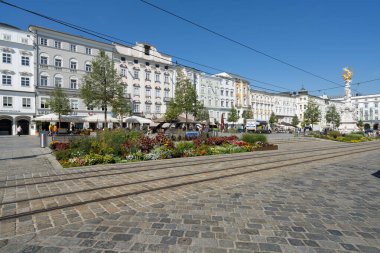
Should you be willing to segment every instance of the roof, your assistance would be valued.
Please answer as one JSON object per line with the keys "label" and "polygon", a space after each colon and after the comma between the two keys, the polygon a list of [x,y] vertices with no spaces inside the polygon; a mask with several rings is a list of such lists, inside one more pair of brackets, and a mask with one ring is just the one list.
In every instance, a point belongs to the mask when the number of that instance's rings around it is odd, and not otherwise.
{"label": "roof", "polygon": [[5,23],[0,23],[0,27],[2,27],[15,30],[22,30],[19,28]]}
{"label": "roof", "polygon": [[89,41],[97,43],[106,45],[110,47],[113,47],[113,43],[112,45],[111,42],[104,42],[92,39],[79,35],[72,34],[55,30],[49,28],[33,25],[29,25],[28,31],[32,31],[34,27],[34,29],[39,29],[54,32],[62,34],[69,36],[78,38]]}

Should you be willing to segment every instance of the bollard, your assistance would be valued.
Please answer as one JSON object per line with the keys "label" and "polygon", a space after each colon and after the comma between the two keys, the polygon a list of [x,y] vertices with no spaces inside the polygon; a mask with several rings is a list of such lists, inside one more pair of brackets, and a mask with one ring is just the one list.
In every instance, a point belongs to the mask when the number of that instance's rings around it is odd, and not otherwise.
{"label": "bollard", "polygon": [[42,133],[40,135],[40,147],[43,148],[47,147],[47,138],[48,136],[46,132]]}

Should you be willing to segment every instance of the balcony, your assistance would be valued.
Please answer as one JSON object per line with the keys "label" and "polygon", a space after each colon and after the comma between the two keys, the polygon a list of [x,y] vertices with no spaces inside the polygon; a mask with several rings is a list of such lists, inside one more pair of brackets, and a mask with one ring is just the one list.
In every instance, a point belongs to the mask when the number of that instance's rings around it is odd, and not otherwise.
{"label": "balcony", "polygon": [[164,97],[163,101],[166,102],[170,102],[171,98],[169,97]]}

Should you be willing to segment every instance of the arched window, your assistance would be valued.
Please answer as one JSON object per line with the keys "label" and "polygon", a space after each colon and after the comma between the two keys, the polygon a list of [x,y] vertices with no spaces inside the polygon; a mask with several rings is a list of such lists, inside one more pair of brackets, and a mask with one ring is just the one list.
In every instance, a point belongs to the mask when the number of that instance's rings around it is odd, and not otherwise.
{"label": "arched window", "polygon": [[91,72],[92,71],[92,67],[91,62],[87,61],[86,63],[85,61],[85,71],[87,72]]}
{"label": "arched window", "polygon": [[62,88],[63,82],[63,76],[59,74],[56,74],[54,77],[54,85],[55,87],[59,87]]}
{"label": "arched window", "polygon": [[43,65],[49,65],[49,58],[48,54],[44,53],[41,53],[40,56],[40,64]]}
{"label": "arched window", "polygon": [[70,58],[70,63],[69,67],[71,72],[76,72],[78,68],[78,61],[76,59],[72,58],[71,60]]}
{"label": "arched window", "polygon": [[56,70],[61,70],[63,65],[63,58],[60,56],[55,56],[54,59],[54,65]]}
{"label": "arched window", "polygon": [[71,76],[70,79],[70,89],[79,89],[79,87],[78,78],[75,76]]}
{"label": "arched window", "polygon": [[39,86],[47,86],[49,85],[48,78],[49,80],[49,76],[48,73],[44,72],[43,71],[40,75],[40,79],[39,82],[40,80]]}

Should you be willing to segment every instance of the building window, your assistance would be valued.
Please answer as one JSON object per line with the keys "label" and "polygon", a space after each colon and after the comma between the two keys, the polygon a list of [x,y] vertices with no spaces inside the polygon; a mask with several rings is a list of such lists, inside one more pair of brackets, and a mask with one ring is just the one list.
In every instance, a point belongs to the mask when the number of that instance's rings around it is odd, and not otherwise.
{"label": "building window", "polygon": [[61,49],[61,42],[59,41],[55,41],[54,46],[56,48]]}
{"label": "building window", "polygon": [[91,72],[92,71],[92,67],[91,64],[86,64],[85,67],[86,72]]}
{"label": "building window", "polygon": [[40,45],[47,46],[47,39],[45,38],[40,38]]}
{"label": "building window", "polygon": [[123,68],[122,66],[121,71],[121,76],[124,76],[125,78],[126,74],[126,68]]}
{"label": "building window", "polygon": [[12,107],[13,103],[13,98],[11,97],[3,96],[3,106],[6,107]]}
{"label": "building window", "polygon": [[57,59],[56,57],[55,62],[55,67],[60,69],[62,66],[62,60],[61,59]]}
{"label": "building window", "polygon": [[2,84],[5,85],[12,85],[12,77],[9,75],[2,75]]}
{"label": "building window", "polygon": [[229,96],[229,92],[227,90],[226,92],[226,96]]}
{"label": "building window", "polygon": [[150,72],[147,71],[146,74],[146,80],[149,81],[150,81]]}
{"label": "building window", "polygon": [[45,98],[41,98],[40,103],[40,108],[43,109],[49,108],[47,101],[49,99]]}
{"label": "building window", "polygon": [[165,83],[169,83],[169,75],[165,75],[165,80],[164,81]]}
{"label": "building window", "polygon": [[77,51],[76,46],[76,45],[71,44],[70,47],[70,51],[75,52]]}
{"label": "building window", "polygon": [[22,107],[25,108],[31,108],[31,99],[29,98],[22,98]]}
{"label": "building window", "polygon": [[2,62],[5,63],[11,63],[11,54],[5,53],[3,53],[3,55],[2,60],[3,58]]}
{"label": "building window", "polygon": [[156,105],[156,106],[155,110],[156,108],[155,112],[157,113],[161,113],[161,105]]}
{"label": "building window", "polygon": [[228,106],[229,102],[227,100],[226,102],[226,106],[228,109]]}
{"label": "building window", "polygon": [[147,88],[145,92],[146,96],[149,97],[151,96],[151,89],[149,88]]}
{"label": "building window", "polygon": [[70,79],[70,88],[73,89],[78,89],[77,82],[77,80],[75,79]]}
{"label": "building window", "polygon": [[55,87],[62,87],[62,78],[60,77],[55,77],[54,81]]}
{"label": "building window", "polygon": [[133,95],[136,96],[140,96],[140,88],[138,87],[134,87],[134,90]]}
{"label": "building window", "polygon": [[224,92],[222,89],[221,92],[221,96],[225,95],[223,94]]}
{"label": "building window", "polygon": [[212,105],[212,101],[213,100],[209,99],[208,104],[210,107]]}
{"label": "building window", "polygon": [[48,57],[44,56],[41,56],[40,59],[40,64],[43,65],[48,65]]}
{"label": "building window", "polygon": [[28,44],[28,39],[26,38],[22,38],[21,41],[23,44]]}
{"label": "building window", "polygon": [[77,100],[71,99],[73,100],[70,100],[71,109],[74,110],[78,110],[79,104],[78,100]]}
{"label": "building window", "polygon": [[10,41],[11,39],[11,35],[7,34],[3,34],[3,39],[7,41]]}
{"label": "building window", "polygon": [[155,75],[155,82],[160,82],[160,75],[161,74],[157,73]]}
{"label": "building window", "polygon": [[139,72],[140,71],[136,70],[134,72],[134,79],[139,79]]}
{"label": "building window", "polygon": [[86,48],[86,54],[91,55],[92,53],[92,49],[90,48]]}
{"label": "building window", "polygon": [[137,103],[133,103],[133,111],[134,113],[138,113],[140,111],[139,104]]}
{"label": "building window", "polygon": [[157,89],[155,91],[155,96],[156,98],[160,98],[160,91],[161,90]]}
{"label": "building window", "polygon": [[124,62],[126,61],[126,58],[125,57],[121,57],[121,61]]}
{"label": "building window", "polygon": [[21,65],[25,66],[29,66],[30,64],[29,59],[30,58],[26,56],[22,56],[21,59]]}
{"label": "building window", "polygon": [[169,96],[169,92],[170,91],[166,90],[164,92],[164,98],[168,98]]}
{"label": "building window", "polygon": [[75,70],[70,72],[76,72],[77,66],[77,62],[75,61],[70,61],[70,70]]}
{"label": "building window", "polygon": [[231,96],[232,98],[233,96],[233,91],[230,92]]}
{"label": "building window", "polygon": [[40,86],[47,86],[48,84],[48,77],[46,76],[41,76],[40,79]]}
{"label": "building window", "polygon": [[221,107],[224,107],[224,101],[221,101]]}
{"label": "building window", "polygon": [[29,87],[30,85],[30,78],[28,77],[21,77],[21,86],[24,87]]}
{"label": "building window", "polygon": [[151,113],[151,105],[150,104],[146,104],[145,107],[145,112],[147,113]]}

